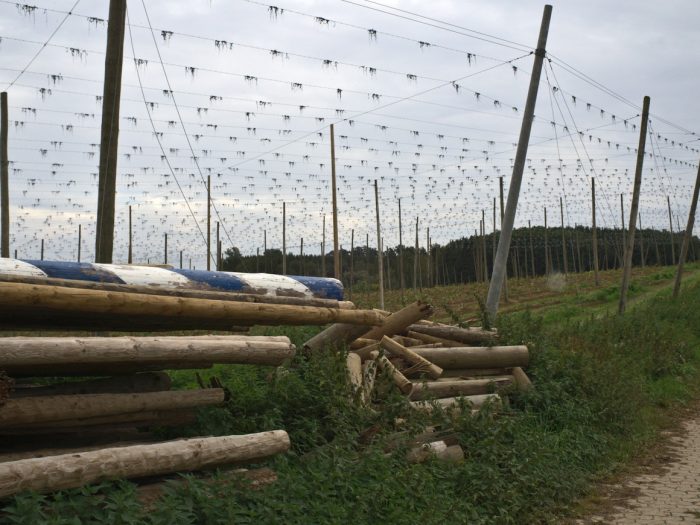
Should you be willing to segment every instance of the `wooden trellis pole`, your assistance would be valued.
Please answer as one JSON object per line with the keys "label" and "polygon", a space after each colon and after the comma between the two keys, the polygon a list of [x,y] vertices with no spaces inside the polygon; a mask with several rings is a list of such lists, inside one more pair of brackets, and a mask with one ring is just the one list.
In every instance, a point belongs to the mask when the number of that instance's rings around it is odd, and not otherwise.
{"label": "wooden trellis pole", "polygon": [[405,284],[404,267],[403,255],[402,234],[402,228],[401,205],[401,200],[399,197],[398,202],[398,216],[399,238],[399,264],[400,284],[401,296],[402,302],[404,299]]}
{"label": "wooden trellis pole", "polygon": [[[501,228],[503,227],[504,209],[504,188],[503,179],[502,175],[499,179],[499,189],[500,211],[500,216]],[[507,265],[503,277],[503,298],[506,303],[510,302],[509,301],[508,278]],[[496,258],[494,253],[494,255],[494,265]]]}
{"label": "wooden trellis pole", "polygon": [[624,313],[626,306],[629,283],[631,275],[632,259],[634,248],[634,241],[639,202],[646,139],[650,99],[647,95],[643,100],[642,114],[640,128],[640,136],[637,157],[632,202],[628,227],[629,229],[626,239],[626,245],[624,255],[623,275],[621,287],[619,306],[618,310],[620,314]]}
{"label": "wooden trellis pole", "polygon": [[82,235],[82,226],[80,223],[78,226],[78,241],[77,258],[77,262],[81,262],[81,255]]}
{"label": "wooden trellis pole", "polygon": [[6,258],[10,258],[9,237],[9,168],[8,145],[9,126],[8,107],[8,96],[6,91],[0,94],[0,196],[0,257]]}
{"label": "wooden trellis pole", "polygon": [[95,260],[98,263],[112,263],[114,232],[114,220],[118,150],[123,55],[125,28],[126,0],[110,0],[109,15],[103,86],[99,173],[96,231]]}
{"label": "wooden trellis pole", "polygon": [[600,286],[599,269],[598,244],[597,238],[596,215],[595,181],[593,177],[591,179],[591,191],[592,213],[592,242],[593,258],[594,278],[595,286]]}
{"label": "wooden trellis pole", "polygon": [[287,203],[283,202],[282,226],[282,274],[287,275],[286,252],[286,204]]}
{"label": "wooden trellis pole", "polygon": [[567,258],[566,245],[564,225],[564,220],[563,199],[564,198],[560,197],[560,205],[561,227],[562,248],[563,270],[563,274],[568,274],[568,262]]}
{"label": "wooden trellis pole", "polygon": [[132,219],[132,208],[130,204],[129,208],[128,217],[128,264],[132,264],[133,260],[133,242]]}
{"label": "wooden trellis pole", "polygon": [[207,259],[207,271],[211,271],[211,178],[209,175],[207,178],[207,244],[206,253]]}
{"label": "wooden trellis pole", "polygon": [[351,242],[350,261],[350,265],[349,288],[349,298],[352,302],[353,291],[354,271],[354,229],[351,229]]}
{"label": "wooden trellis pole", "polygon": [[339,244],[338,235],[338,223],[337,200],[336,177],[335,150],[334,129],[334,125],[330,124],[331,159],[332,187],[333,237],[334,263],[334,276],[336,279],[340,279],[341,272],[340,265]]}
{"label": "wooden trellis pole", "polygon": [[518,142],[506,208],[498,247],[486,303],[486,309],[490,318],[494,320],[497,312],[505,274],[512,233],[528,147],[544,57],[552,9],[552,5],[545,5],[538,39],[525,108],[523,112],[523,118],[521,130]]}
{"label": "wooden trellis pole", "polygon": [[166,232],[164,235],[164,264],[168,265],[168,235]]}
{"label": "wooden trellis pole", "polygon": [[669,227],[671,246],[671,256],[672,254],[671,264],[675,264],[676,262],[675,250],[674,235],[671,207],[670,204],[670,196],[667,195],[667,202],[669,221]]}
{"label": "wooden trellis pole", "polygon": [[674,285],[673,298],[676,299],[680,291],[683,269],[684,264],[687,256],[689,246],[692,241],[693,230],[698,198],[700,191],[700,162],[699,165],[697,175],[689,213],[688,220],[679,257],[677,270]]}
{"label": "wooden trellis pole", "polygon": [[375,179],[374,183],[376,216],[377,236],[378,262],[379,299],[379,304],[382,311],[385,307],[384,302],[384,293],[383,270],[383,263],[381,241],[380,213],[379,208],[379,197],[377,180]]}

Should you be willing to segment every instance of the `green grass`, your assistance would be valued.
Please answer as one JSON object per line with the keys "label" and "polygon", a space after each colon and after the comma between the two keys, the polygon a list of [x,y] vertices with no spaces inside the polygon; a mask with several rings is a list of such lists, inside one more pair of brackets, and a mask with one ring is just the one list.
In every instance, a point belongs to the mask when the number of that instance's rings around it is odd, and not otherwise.
{"label": "green grass", "polygon": [[[268,462],[278,473],[279,481],[258,491],[239,484],[213,485],[193,479],[189,484],[172,485],[154,508],[143,508],[135,501],[133,484],[117,482],[45,496],[23,494],[7,502],[0,523],[107,524],[346,524],[557,523],[576,500],[587,495],[595,483],[635,456],[654,439],[657,431],[679,405],[696,398],[700,366],[700,283],[690,278],[678,302],[671,301],[669,290],[651,292],[642,285],[637,288],[638,299],[623,317],[608,313],[618,296],[606,289],[606,302],[600,306],[599,291],[585,292],[585,301],[596,300],[596,308],[580,308],[575,297],[551,309],[513,313],[502,317],[498,325],[505,343],[528,343],[532,358],[528,372],[537,388],[528,394],[511,393],[510,402],[500,414],[485,413],[477,417],[461,416],[451,423],[443,413],[431,417],[412,415],[403,399],[383,383],[378,386],[391,394],[381,410],[375,413],[357,408],[349,399],[342,355],[297,356],[291,366],[274,372],[266,368],[219,366],[202,374],[204,380],[216,375],[231,393],[225,407],[201,411],[197,425],[179,430],[177,435],[244,433],[280,428],[288,430],[293,444],[291,452]],[[386,436],[396,431],[395,418],[408,418],[409,430],[416,432],[427,424],[454,426],[467,458],[461,465],[447,465],[434,461],[419,465],[406,465],[403,448],[385,455]],[[266,330],[266,333],[287,333],[299,344],[315,330],[308,328]],[[194,374],[180,371],[172,374],[178,387],[196,386]],[[360,444],[362,432],[371,427],[380,430],[370,445]]]}

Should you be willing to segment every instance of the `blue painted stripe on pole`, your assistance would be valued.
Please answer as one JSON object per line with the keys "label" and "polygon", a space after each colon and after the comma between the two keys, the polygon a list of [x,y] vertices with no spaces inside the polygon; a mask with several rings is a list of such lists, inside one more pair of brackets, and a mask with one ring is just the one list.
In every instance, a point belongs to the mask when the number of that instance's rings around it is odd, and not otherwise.
{"label": "blue painted stripe on pole", "polygon": [[215,272],[200,270],[173,269],[172,271],[185,277],[195,283],[205,284],[214,289],[223,291],[240,292],[245,291],[246,285],[242,280],[235,276],[224,272]]}
{"label": "blue painted stripe on pole", "polygon": [[111,272],[100,269],[89,263],[84,263],[53,261],[29,260],[22,260],[25,262],[34,265],[46,273],[48,277],[53,278],[98,282],[121,284],[126,284],[123,280]]}
{"label": "blue painted stripe on pole", "polygon": [[343,300],[343,294],[344,290],[342,284],[338,279],[304,276],[287,276],[298,281],[304,285],[312,291],[315,297],[339,300]]}

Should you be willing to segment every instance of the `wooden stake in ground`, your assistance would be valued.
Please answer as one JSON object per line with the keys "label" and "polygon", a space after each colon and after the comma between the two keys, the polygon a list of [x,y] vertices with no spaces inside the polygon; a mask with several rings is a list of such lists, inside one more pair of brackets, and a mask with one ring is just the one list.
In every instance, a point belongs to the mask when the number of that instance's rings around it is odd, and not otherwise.
{"label": "wooden stake in ground", "polygon": [[9,237],[9,168],[8,145],[9,124],[8,117],[8,102],[7,91],[0,93],[0,199],[0,257],[6,258],[10,258]]}
{"label": "wooden stake in ground", "polygon": [[374,182],[376,215],[377,237],[378,265],[379,304],[380,308],[384,310],[384,291],[383,268],[383,257],[381,243],[381,233],[380,218],[379,203],[378,184],[376,178]]}
{"label": "wooden stake in ground", "polygon": [[287,203],[283,202],[282,213],[282,274],[285,275],[287,274],[286,245],[286,204]]}
{"label": "wooden stake in ground", "polygon": [[354,270],[354,229],[351,229],[351,240],[350,261],[350,265],[349,288],[349,300],[352,301],[353,299],[353,292]]}
{"label": "wooden stake in ground", "polygon": [[339,249],[338,230],[337,192],[336,187],[336,174],[335,151],[334,128],[334,124],[330,124],[330,131],[331,163],[332,187],[332,197],[333,219],[333,237],[334,259],[334,276],[337,280],[341,278]]}
{"label": "wooden stake in ground", "polygon": [[133,257],[133,249],[132,218],[132,208],[129,204],[128,213],[128,264],[132,264],[133,260],[132,255]]}
{"label": "wooden stake in ground", "polygon": [[419,225],[419,218],[416,217],[415,237],[414,258],[413,286],[414,295],[416,295],[418,288],[417,286],[419,269],[419,239],[418,235]]}
{"label": "wooden stake in ground", "polygon": [[692,239],[695,217],[697,206],[698,196],[700,192],[700,162],[699,164],[697,175],[689,213],[687,225],[684,235],[681,250],[679,257],[677,270],[674,285],[673,296],[674,300],[678,297],[680,290],[684,263],[687,257],[688,249]]}
{"label": "wooden stake in ground", "polygon": [[568,275],[568,263],[566,250],[566,246],[564,224],[564,216],[563,203],[563,199],[564,198],[560,197],[560,204],[561,226],[562,247],[563,269],[563,273]]}
{"label": "wooden stake in ground", "polygon": [[77,258],[77,262],[81,262],[81,255],[82,235],[82,226],[80,223],[78,226],[78,239]]}
{"label": "wooden stake in ground", "polygon": [[626,246],[624,256],[624,262],[623,273],[618,312],[623,315],[626,307],[627,295],[631,274],[632,260],[634,249],[634,241],[639,202],[639,196],[641,185],[643,164],[647,129],[650,99],[647,95],[643,100],[642,120],[640,126],[640,135],[634,184],[632,203],[630,212],[629,229],[626,240]]}
{"label": "wooden stake in ground", "polygon": [[[168,235],[166,232],[164,235],[164,264],[167,265],[168,263]],[[218,266],[217,269],[218,271]]]}
{"label": "wooden stake in ground", "polygon": [[670,242],[671,246],[671,265],[676,263],[675,251],[674,232],[673,225],[671,208],[670,201],[670,196],[667,195],[667,202],[669,221]]}
{"label": "wooden stake in ground", "polygon": [[322,232],[321,255],[321,276],[326,278],[326,232],[325,213],[322,217]]}
{"label": "wooden stake in ground", "polygon": [[95,263],[112,263],[113,250],[115,199],[118,151],[123,54],[125,29],[126,0],[110,0],[109,15],[103,87],[99,172],[96,232]]}
{"label": "wooden stake in ground", "polygon": [[544,58],[552,6],[545,5],[543,15],[526,102],[520,134],[517,147],[504,218],[491,280],[486,303],[486,310],[492,321],[494,320],[498,309],[504,278],[506,273],[508,256],[523,174],[538,91],[541,72]]}
{"label": "wooden stake in ground", "polygon": [[595,185],[595,179],[591,177],[591,188],[592,210],[592,240],[593,260],[594,276],[595,286],[600,286],[599,269],[598,244],[597,237],[596,214]]}
{"label": "wooden stake in ground", "polygon": [[206,241],[207,243],[206,251],[207,263],[207,271],[211,271],[211,176],[207,176],[207,237]]}
{"label": "wooden stake in ground", "polygon": [[400,284],[401,296],[402,302],[404,299],[405,282],[404,267],[403,256],[402,233],[401,203],[401,199],[399,197],[398,201],[399,241],[399,264]]}
{"label": "wooden stake in ground", "polygon": [[184,471],[191,471],[247,461],[257,461],[289,450],[290,442],[287,433],[281,430],[245,435],[188,439],[155,444],[103,449],[89,452],[15,461],[0,464],[0,499],[24,491],[48,492],[77,487],[87,484],[117,478],[138,478]]}

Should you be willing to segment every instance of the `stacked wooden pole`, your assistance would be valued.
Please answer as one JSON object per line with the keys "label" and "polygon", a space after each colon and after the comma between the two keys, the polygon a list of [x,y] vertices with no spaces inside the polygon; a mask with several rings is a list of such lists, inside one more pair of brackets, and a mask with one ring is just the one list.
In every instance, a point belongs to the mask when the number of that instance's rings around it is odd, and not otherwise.
{"label": "stacked wooden pole", "polygon": [[[211,388],[172,390],[169,376],[163,370],[174,368],[207,368],[215,364],[234,364],[278,366],[295,356],[295,348],[285,336],[232,336],[160,337],[10,337],[1,339],[0,367],[10,391],[0,402],[0,498],[25,490],[52,491],[118,477],[130,478],[197,470],[207,467],[256,460],[287,450],[290,441],[284,431],[237,436],[183,440],[167,443],[152,443],[151,429],[167,426],[178,426],[194,422],[197,408],[221,405],[225,400],[225,391],[214,381]],[[33,378],[61,376],[64,380],[49,383]],[[70,447],[56,448],[57,442],[66,442]],[[90,376],[71,381],[68,376]],[[23,449],[17,456],[17,446]]]}

